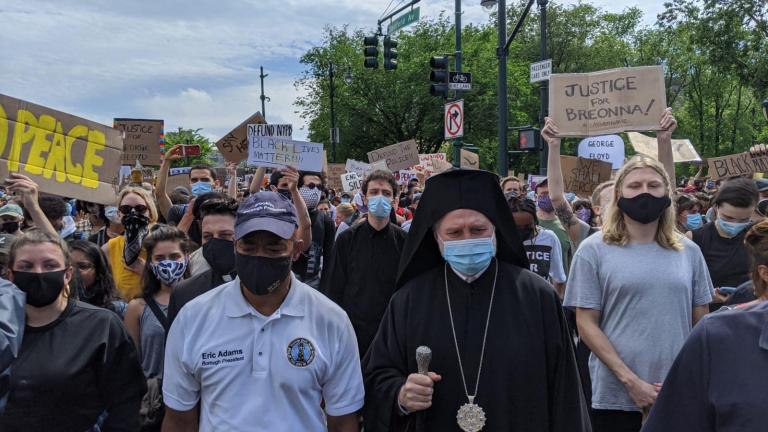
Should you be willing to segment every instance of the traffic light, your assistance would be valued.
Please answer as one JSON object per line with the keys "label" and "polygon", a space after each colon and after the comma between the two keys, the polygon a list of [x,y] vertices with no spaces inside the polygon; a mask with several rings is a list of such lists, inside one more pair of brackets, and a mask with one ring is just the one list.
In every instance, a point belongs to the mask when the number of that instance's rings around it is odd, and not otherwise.
{"label": "traffic light", "polygon": [[430,88],[430,94],[434,96],[447,97],[449,91],[448,87],[449,75],[448,66],[449,68],[449,58],[446,56],[437,56],[430,59],[430,66],[432,70],[430,74],[430,79],[431,83]]}
{"label": "traffic light", "polygon": [[384,70],[396,70],[398,63],[397,61],[398,53],[396,49],[398,45],[398,42],[390,38],[390,36],[385,36],[383,41],[384,53],[383,52],[384,59]]}
{"label": "traffic light", "polygon": [[518,147],[521,150],[535,150],[539,148],[540,136],[540,130],[536,128],[528,128],[519,130]]}
{"label": "traffic light", "polygon": [[369,68],[378,69],[379,44],[378,37],[374,35],[375,36],[370,36],[364,37],[364,67]]}

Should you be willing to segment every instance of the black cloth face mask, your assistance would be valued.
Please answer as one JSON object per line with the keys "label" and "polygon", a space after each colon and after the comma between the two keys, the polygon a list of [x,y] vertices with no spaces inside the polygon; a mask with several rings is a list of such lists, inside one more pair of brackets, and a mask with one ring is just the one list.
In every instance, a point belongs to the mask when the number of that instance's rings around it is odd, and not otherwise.
{"label": "black cloth face mask", "polygon": [[64,277],[66,270],[39,273],[33,272],[13,271],[13,283],[21,290],[26,293],[26,303],[35,307],[43,307],[52,304],[58,297],[64,285]]}
{"label": "black cloth face mask", "polygon": [[6,233],[15,233],[18,231],[19,227],[19,222],[13,221],[11,222],[6,222],[1,224],[3,225],[0,225],[0,231]]}
{"label": "black cloth face mask", "polygon": [[530,240],[534,237],[535,229],[532,227],[526,227],[524,228],[518,228],[518,232],[523,242],[524,241]]}
{"label": "black cloth face mask", "polygon": [[269,258],[267,257],[247,255],[236,253],[236,270],[242,284],[253,294],[262,296],[267,295],[275,291],[286,278],[290,274],[292,261],[291,257]]}
{"label": "black cloth face mask", "polygon": [[228,274],[235,269],[235,261],[234,242],[227,240],[214,238],[206,242],[202,247],[202,254],[213,270],[217,273],[223,275]]}
{"label": "black cloth face mask", "polygon": [[668,196],[656,197],[649,193],[644,193],[631,198],[620,198],[617,203],[620,210],[630,218],[642,224],[649,224],[659,219],[664,211],[671,205],[671,200]]}

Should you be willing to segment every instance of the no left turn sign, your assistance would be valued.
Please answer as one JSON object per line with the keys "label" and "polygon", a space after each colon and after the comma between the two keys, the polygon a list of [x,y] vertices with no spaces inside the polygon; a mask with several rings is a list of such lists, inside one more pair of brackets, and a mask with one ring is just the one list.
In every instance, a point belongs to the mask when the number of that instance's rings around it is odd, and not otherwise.
{"label": "no left turn sign", "polygon": [[451,102],[445,105],[444,123],[445,139],[451,139],[461,137],[463,136],[464,122],[464,100],[459,100],[457,101]]}

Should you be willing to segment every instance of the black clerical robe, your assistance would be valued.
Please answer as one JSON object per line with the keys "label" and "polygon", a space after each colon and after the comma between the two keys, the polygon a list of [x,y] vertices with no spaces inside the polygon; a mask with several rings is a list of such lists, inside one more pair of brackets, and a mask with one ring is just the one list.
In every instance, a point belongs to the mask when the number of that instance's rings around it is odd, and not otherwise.
{"label": "black clerical robe", "polygon": [[[571,342],[560,304],[553,288],[540,277],[517,266],[499,262],[498,281],[491,315],[479,388],[475,402],[484,409],[487,419],[484,431],[579,432],[590,430],[586,404],[583,398]],[[403,431],[412,429],[417,416],[423,416],[425,431],[445,432],[460,431],[456,419],[458,408],[467,402],[452,334],[445,291],[445,268],[440,266],[411,279],[393,296],[377,334],[364,360],[364,374],[366,389],[365,432]],[[466,283],[448,267],[447,275],[456,332],[469,393],[474,392],[496,265],[492,263],[477,281]],[[408,375],[417,371],[415,351],[421,344],[430,347],[433,354],[429,370],[442,375],[442,381],[436,383],[431,409],[403,416],[397,407],[397,395]]]}
{"label": "black clerical robe", "polygon": [[368,222],[364,221],[348,229],[340,234],[334,246],[332,258],[322,279],[323,292],[347,312],[356,334],[361,358],[363,357],[377,331],[382,316],[396,287],[398,265],[407,235],[402,229],[391,223],[378,232]]}

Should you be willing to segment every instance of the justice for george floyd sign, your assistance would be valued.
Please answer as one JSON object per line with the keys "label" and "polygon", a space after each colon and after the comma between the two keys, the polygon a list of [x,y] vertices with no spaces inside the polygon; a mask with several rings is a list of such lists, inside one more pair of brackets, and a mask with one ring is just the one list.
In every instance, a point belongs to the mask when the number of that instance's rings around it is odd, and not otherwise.
{"label": "justice for george floyd sign", "polygon": [[549,116],[554,119],[560,132],[559,137],[580,137],[601,135],[629,131],[659,130],[661,118],[666,107],[666,96],[662,66],[648,66],[646,67],[623,68],[583,74],[553,74],[550,78],[549,91]]}
{"label": "justice for george floyd sign", "polygon": [[121,134],[118,130],[75,116],[0,94],[0,178],[6,178],[10,172],[19,173],[28,176],[39,185],[40,191],[102,204],[113,204],[116,198],[123,145]]}

